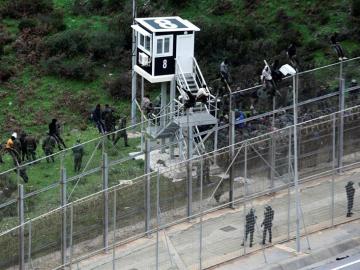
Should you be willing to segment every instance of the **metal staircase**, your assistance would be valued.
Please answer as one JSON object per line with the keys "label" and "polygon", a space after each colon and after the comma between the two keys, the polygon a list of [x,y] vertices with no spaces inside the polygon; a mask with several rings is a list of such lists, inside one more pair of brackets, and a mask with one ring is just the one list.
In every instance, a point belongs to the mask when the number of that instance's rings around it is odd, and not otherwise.
{"label": "metal staircase", "polygon": [[[201,154],[205,152],[205,147],[203,138],[199,136],[200,132],[198,127],[204,125],[215,125],[217,122],[217,107],[216,98],[210,92],[208,87],[205,87],[209,94],[208,100],[205,104],[202,102],[197,102],[193,108],[185,110],[185,106],[188,96],[186,92],[190,92],[192,95],[196,96],[200,88],[206,83],[197,62],[195,58],[193,58],[193,69],[191,73],[183,73],[180,65],[176,62],[176,72],[175,76],[177,92],[175,94],[175,99],[171,100],[168,104],[159,111],[149,123],[147,130],[148,135],[154,139],[160,139],[173,137],[178,139],[180,142],[185,140],[179,140],[181,138],[187,137],[187,127],[191,127],[190,129],[193,134],[192,136],[198,138],[194,142],[193,149],[197,154]],[[186,143],[182,142],[181,148],[185,148],[187,147]]]}

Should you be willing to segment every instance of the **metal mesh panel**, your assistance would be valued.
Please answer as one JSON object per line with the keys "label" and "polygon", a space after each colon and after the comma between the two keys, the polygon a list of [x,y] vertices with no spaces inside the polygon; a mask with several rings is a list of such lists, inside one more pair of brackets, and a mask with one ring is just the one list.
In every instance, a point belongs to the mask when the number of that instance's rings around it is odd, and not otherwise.
{"label": "metal mesh panel", "polygon": [[61,264],[61,258],[60,254],[61,248],[61,222],[62,210],[58,211],[55,211],[50,214],[32,221],[31,224],[31,256],[32,266],[35,268],[54,268]]}

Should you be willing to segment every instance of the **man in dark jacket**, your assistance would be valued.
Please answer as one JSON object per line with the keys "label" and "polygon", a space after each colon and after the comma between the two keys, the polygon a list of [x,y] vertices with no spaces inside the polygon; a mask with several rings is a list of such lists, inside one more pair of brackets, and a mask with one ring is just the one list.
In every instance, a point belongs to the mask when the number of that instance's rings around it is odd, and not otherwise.
{"label": "man in dark jacket", "polygon": [[265,245],[266,239],[266,235],[268,231],[269,233],[269,243],[273,242],[272,241],[272,223],[274,216],[274,210],[269,206],[270,205],[266,206],[264,214],[264,219],[261,225],[262,228],[263,226],[263,237],[262,244]]}
{"label": "man in dark jacket", "polygon": [[63,140],[60,135],[59,126],[57,119],[52,119],[52,121],[49,125],[49,135],[55,138],[56,141],[58,145],[59,150],[62,150],[60,145],[61,143],[64,148],[67,148]]}
{"label": "man in dark jacket", "polygon": [[242,244],[243,247],[244,245],[247,240],[248,234],[250,234],[250,242],[249,247],[252,247],[253,243],[253,235],[255,230],[256,220],[255,211],[252,207],[249,212],[246,216],[245,225],[245,239],[243,243]]}
{"label": "man in dark jacket", "polygon": [[345,187],[346,191],[347,201],[347,213],[346,217],[351,217],[353,215],[352,211],[354,200],[355,188],[353,187],[354,183],[351,181],[349,181]]}
{"label": "man in dark jacket", "polygon": [[105,130],[105,126],[103,122],[102,115],[101,105],[99,104],[98,103],[92,113],[92,119],[95,123],[97,128],[98,128],[100,134],[104,134],[106,129]]}

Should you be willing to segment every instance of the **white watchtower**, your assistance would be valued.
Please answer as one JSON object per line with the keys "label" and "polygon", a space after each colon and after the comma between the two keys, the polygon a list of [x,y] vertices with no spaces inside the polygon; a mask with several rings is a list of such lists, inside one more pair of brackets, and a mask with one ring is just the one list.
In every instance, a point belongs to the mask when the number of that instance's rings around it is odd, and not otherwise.
{"label": "white watchtower", "polygon": [[[136,36],[136,62],[134,69],[137,74],[151,83],[161,83],[161,106],[159,110],[154,112],[152,124],[147,130],[147,134],[154,139],[161,138],[164,143],[166,138],[173,142],[175,138],[179,141],[179,151],[181,156],[184,139],[184,135],[192,140],[191,147],[188,143],[192,155],[193,149],[199,152],[204,148],[203,137],[195,135],[200,132],[198,126],[209,125],[217,125],[215,97],[210,93],[208,88],[205,87],[208,96],[206,102],[196,102],[189,111],[185,109],[185,104],[189,98],[190,92],[194,97],[206,82],[194,56],[194,49],[195,33],[201,30],[190,22],[179,17],[157,17],[155,18],[138,18],[134,20],[136,24],[132,26]],[[194,136],[198,137],[195,144]],[[170,81],[170,89],[168,92],[168,85]]]}

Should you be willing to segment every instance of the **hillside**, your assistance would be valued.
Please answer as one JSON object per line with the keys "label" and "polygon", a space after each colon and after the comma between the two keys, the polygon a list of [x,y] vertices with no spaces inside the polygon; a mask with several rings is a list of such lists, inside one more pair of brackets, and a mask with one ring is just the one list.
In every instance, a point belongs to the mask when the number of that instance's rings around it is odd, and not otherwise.
{"label": "hillside", "polygon": [[[12,130],[25,130],[41,136],[46,132],[48,122],[55,117],[61,120],[65,125],[65,130],[80,129],[82,138],[89,138],[96,134],[93,128],[89,129],[89,112],[96,103],[109,103],[117,109],[118,113],[128,114],[130,105],[131,31],[131,1],[103,0],[3,0],[0,4],[0,60],[0,106],[2,110],[0,117],[0,134],[2,142]],[[196,40],[196,55],[208,82],[216,79],[219,62],[225,57],[231,59],[232,74],[236,84],[246,87],[254,84],[262,67],[262,59],[285,61],[285,49],[291,41],[296,41],[303,69],[335,62],[336,58],[329,46],[328,37],[335,31],[339,33],[348,57],[360,56],[360,25],[359,20],[360,6],[359,1],[319,0],[315,1],[201,0],[172,1],[158,1],[138,1],[138,16],[151,16],[178,15],[190,20],[201,28]],[[147,85],[146,90],[154,96],[158,94],[157,87]],[[70,140],[70,131],[64,138]]]}

